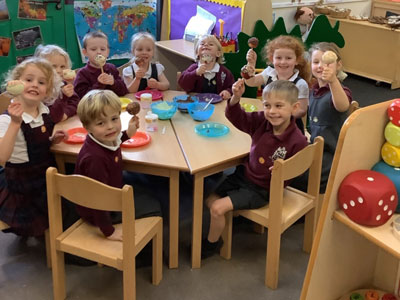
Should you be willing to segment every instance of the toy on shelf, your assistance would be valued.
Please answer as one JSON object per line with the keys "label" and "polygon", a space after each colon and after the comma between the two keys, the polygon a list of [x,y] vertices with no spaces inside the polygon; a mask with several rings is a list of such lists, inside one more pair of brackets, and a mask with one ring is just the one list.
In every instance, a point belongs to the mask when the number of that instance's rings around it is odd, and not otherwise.
{"label": "toy on shelf", "polygon": [[314,12],[311,8],[307,7],[298,7],[294,16],[294,19],[297,24],[299,24],[300,29],[303,41],[306,39],[309,32],[312,24],[314,20]]}
{"label": "toy on shelf", "polygon": [[400,167],[400,147],[399,149],[400,142],[399,138],[397,134],[400,133],[400,99],[395,99],[388,108],[387,112],[390,122],[386,125],[385,130],[385,135],[386,143],[382,146],[381,153],[383,160],[388,164],[394,167]]}
{"label": "toy on shelf", "polygon": [[347,175],[343,180],[338,191],[338,199],[340,207],[351,220],[359,224],[369,226],[377,226],[385,224],[393,214],[398,204],[398,198],[396,188],[390,179],[381,173],[369,170],[357,170]]}
{"label": "toy on shelf", "polygon": [[353,291],[340,298],[339,300],[398,300],[398,299],[395,295],[380,290],[368,289],[361,289],[359,290]]}

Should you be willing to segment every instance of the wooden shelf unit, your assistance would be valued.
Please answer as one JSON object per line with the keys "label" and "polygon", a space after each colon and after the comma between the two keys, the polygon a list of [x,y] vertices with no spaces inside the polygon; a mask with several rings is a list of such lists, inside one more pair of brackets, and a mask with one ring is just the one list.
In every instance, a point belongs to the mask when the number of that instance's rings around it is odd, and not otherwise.
{"label": "wooden shelf unit", "polygon": [[396,2],[384,0],[374,0],[372,1],[371,2],[371,16],[379,16],[386,17],[386,13],[389,11],[400,15],[400,2]]}
{"label": "wooden shelf unit", "polygon": [[387,101],[378,104],[359,109],[349,116],[342,128],[339,139],[324,200],[310,259],[301,294],[301,300],[313,300],[317,299],[332,300],[340,299],[345,294],[358,289],[374,287],[378,289],[393,292],[398,288],[400,257],[400,241],[392,234],[390,221],[380,227],[365,227],[352,222],[339,208],[337,197],[338,189],[344,177],[353,171],[363,169],[371,169],[374,164],[380,160],[380,151],[384,141],[384,129],[388,121],[387,108],[392,101]]}

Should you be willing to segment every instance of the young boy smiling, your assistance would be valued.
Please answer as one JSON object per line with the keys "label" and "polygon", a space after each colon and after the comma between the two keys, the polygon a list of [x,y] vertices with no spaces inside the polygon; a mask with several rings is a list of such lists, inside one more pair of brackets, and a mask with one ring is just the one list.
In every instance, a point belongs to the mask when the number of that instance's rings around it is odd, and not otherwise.
{"label": "young boy smiling", "polygon": [[109,55],[110,50],[107,37],[104,33],[97,31],[86,33],[83,42],[83,47],[82,52],[88,59],[87,65],[78,71],[74,84],[74,89],[77,94],[81,98],[89,91],[94,89],[111,90],[119,96],[123,96],[129,93],[125,84],[121,77],[119,75],[119,70],[112,64],[106,62],[104,66],[100,66],[96,60],[96,56],[101,55],[106,59]]}
{"label": "young boy smiling", "polygon": [[220,245],[220,237],[225,226],[225,213],[232,210],[253,209],[261,207],[267,204],[269,199],[269,188],[273,163],[278,158],[285,159],[289,158],[308,145],[307,140],[295,124],[295,120],[292,116],[293,112],[299,108],[298,95],[298,89],[294,83],[284,80],[277,80],[266,86],[263,91],[263,111],[247,113],[240,107],[240,99],[244,92],[244,79],[240,79],[232,85],[233,96],[228,102],[226,109],[226,116],[235,127],[251,136],[252,143],[249,155],[243,166],[237,167],[235,172],[226,179],[206,201],[206,203],[210,210],[210,226],[208,236],[202,243],[202,258],[208,257],[217,252]]}

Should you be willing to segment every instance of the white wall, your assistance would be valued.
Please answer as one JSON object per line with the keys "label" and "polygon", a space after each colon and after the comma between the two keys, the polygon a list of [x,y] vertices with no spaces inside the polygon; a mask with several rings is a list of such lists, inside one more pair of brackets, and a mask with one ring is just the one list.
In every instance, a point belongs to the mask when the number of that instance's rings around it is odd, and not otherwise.
{"label": "white wall", "polygon": [[[273,19],[276,20],[280,17],[284,19],[287,31],[289,32],[296,24],[294,20],[294,15],[298,6],[302,6],[306,6],[306,3],[302,3],[299,5],[296,1],[296,3],[283,2],[279,1],[272,1],[273,13]],[[370,16],[371,0],[366,1],[362,1],[354,2],[356,1],[346,2],[340,0],[335,3],[330,2],[329,5],[334,5],[339,8],[347,8],[351,9],[351,15],[359,15]],[[290,6],[288,7],[279,7],[281,6]],[[336,3],[340,1],[342,3]]]}

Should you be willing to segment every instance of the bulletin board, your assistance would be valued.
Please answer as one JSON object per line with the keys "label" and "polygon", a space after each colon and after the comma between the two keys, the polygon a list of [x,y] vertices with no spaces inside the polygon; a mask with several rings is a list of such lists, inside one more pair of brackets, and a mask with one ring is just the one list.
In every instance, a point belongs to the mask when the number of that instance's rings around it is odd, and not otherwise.
{"label": "bulletin board", "polygon": [[[190,18],[196,14],[196,7],[199,6],[216,16],[217,22],[212,33],[219,34],[219,24],[218,20],[221,19],[225,22],[224,25],[225,30],[231,32],[234,39],[241,30],[242,24],[242,13],[246,1],[236,0],[169,0],[170,7],[169,14],[170,23],[169,21],[170,39],[179,39],[183,38],[184,30]],[[225,35],[228,32],[224,32]]]}

